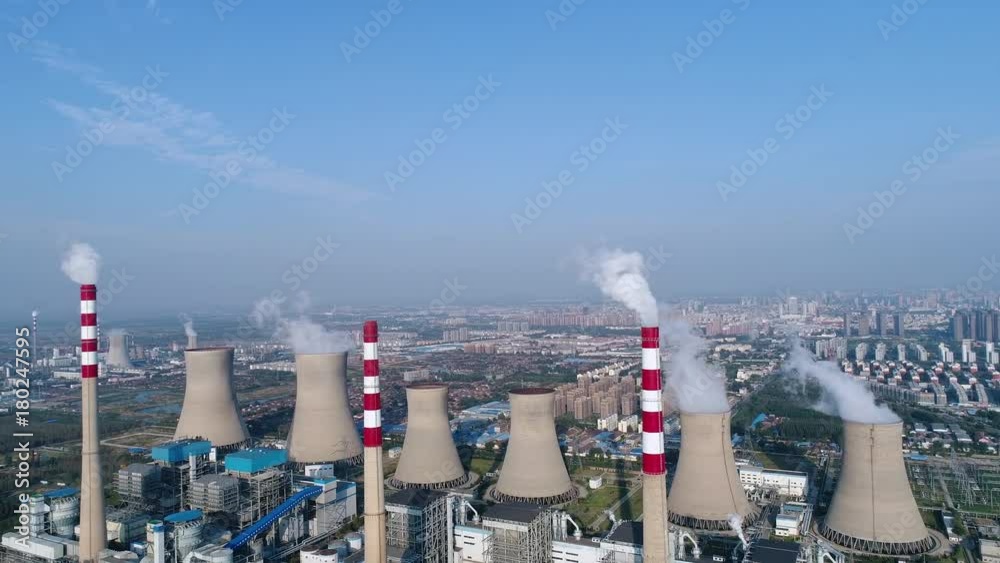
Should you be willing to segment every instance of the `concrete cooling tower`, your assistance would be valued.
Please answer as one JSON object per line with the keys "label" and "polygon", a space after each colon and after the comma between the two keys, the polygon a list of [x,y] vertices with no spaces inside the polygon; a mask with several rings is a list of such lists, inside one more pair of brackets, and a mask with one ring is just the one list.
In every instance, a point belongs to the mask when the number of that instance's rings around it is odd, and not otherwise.
{"label": "concrete cooling tower", "polygon": [[499,502],[520,502],[549,505],[563,503],[576,498],[578,492],[570,480],[557,439],[554,417],[554,391],[546,388],[522,388],[510,391],[511,420],[510,437],[497,484],[491,491],[492,499]]}
{"label": "concrete cooling tower", "polygon": [[748,502],[737,471],[732,447],[730,424],[731,415],[729,411],[722,413],[681,413],[681,445],[678,463],[669,494],[671,522],[681,526],[702,530],[722,531],[731,529],[729,521],[734,514],[742,518],[743,522],[750,522],[757,514],[756,508]]}
{"label": "concrete cooling tower", "polygon": [[233,382],[233,368],[234,350],[230,348],[198,348],[185,351],[186,375],[185,395],[181,413],[175,433],[175,439],[190,438],[200,438],[210,441],[213,446],[225,450],[236,449],[249,441],[249,434],[240,414]]}
{"label": "concrete cooling tower", "polygon": [[902,422],[883,424],[872,424],[844,421],[843,463],[839,479],[825,520],[820,527],[820,533],[834,543],[849,549],[867,553],[890,556],[916,555],[934,549],[937,543],[925,527],[909,485],[902,454]]}
{"label": "concrete cooling tower", "polygon": [[109,367],[125,369],[132,367],[129,357],[125,333],[118,331],[112,331],[109,337],[109,350],[106,359],[106,363]]}
{"label": "concrete cooling tower", "polygon": [[297,354],[295,358],[296,366],[296,399],[293,419],[287,442],[290,461],[300,463],[329,463],[341,461],[361,462],[362,445],[352,417],[347,395],[347,352],[344,353]]}
{"label": "concrete cooling tower", "polygon": [[464,486],[468,481],[468,477],[462,465],[452,436],[447,409],[448,386],[444,384],[427,383],[410,385],[406,390],[408,413],[407,427],[403,446],[396,471],[389,484],[400,489],[415,488],[442,489]]}

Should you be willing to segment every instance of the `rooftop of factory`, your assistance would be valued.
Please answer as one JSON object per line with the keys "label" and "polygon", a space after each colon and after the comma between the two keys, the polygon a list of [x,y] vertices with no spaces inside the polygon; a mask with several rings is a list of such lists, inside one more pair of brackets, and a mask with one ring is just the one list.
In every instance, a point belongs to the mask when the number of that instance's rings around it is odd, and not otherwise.
{"label": "rooftop of factory", "polygon": [[528,524],[532,522],[544,512],[545,508],[539,505],[527,503],[505,503],[492,505],[483,512],[483,520],[499,520],[523,523]]}
{"label": "rooftop of factory", "polygon": [[509,402],[503,401],[495,401],[468,408],[462,411],[462,416],[491,419],[494,419],[501,415],[509,416],[511,410]]}
{"label": "rooftop of factory", "polygon": [[53,499],[64,498],[68,497],[73,496],[79,493],[78,489],[70,487],[66,487],[43,493],[46,498]]}
{"label": "rooftop of factory", "polygon": [[194,521],[200,518],[202,518],[203,514],[201,510],[188,510],[169,515],[164,518],[164,522],[175,523],[182,523]]}
{"label": "rooftop of factory", "polygon": [[800,544],[796,542],[785,542],[766,540],[757,540],[750,545],[748,556],[746,560],[752,563],[796,563],[800,549]]}
{"label": "rooftop of factory", "polygon": [[238,484],[239,480],[234,476],[223,474],[207,474],[197,478],[195,482],[206,485],[219,484],[225,485]]}
{"label": "rooftop of factory", "polygon": [[425,489],[404,489],[389,495],[386,499],[386,503],[416,508],[424,508],[430,505],[446,495],[444,492]]}
{"label": "rooftop of factory", "polygon": [[635,545],[642,545],[643,539],[643,526],[641,522],[627,521],[623,521],[617,525],[611,533],[605,539],[612,542]]}
{"label": "rooftop of factory", "polygon": [[208,455],[212,447],[210,442],[203,440],[185,439],[168,442],[152,447],[152,458],[157,461],[174,463],[186,460],[190,455]]}
{"label": "rooftop of factory", "polygon": [[225,461],[226,470],[242,473],[254,473],[277,466],[284,464],[288,461],[288,454],[287,450],[279,449],[257,448],[255,449],[243,450],[230,453],[226,456]]}

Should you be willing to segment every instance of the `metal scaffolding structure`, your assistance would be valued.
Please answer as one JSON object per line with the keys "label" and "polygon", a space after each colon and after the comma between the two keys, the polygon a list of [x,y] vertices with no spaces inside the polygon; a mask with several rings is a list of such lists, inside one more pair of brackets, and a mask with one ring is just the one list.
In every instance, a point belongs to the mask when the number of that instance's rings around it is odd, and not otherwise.
{"label": "metal scaffolding structure", "polygon": [[212,474],[201,476],[191,483],[188,502],[191,508],[200,509],[207,513],[234,513],[240,508],[240,480],[233,476],[222,474],[216,475]]}
{"label": "metal scaffolding structure", "polygon": [[492,563],[546,563],[550,561],[552,545],[552,531],[550,511],[542,506],[523,504],[494,505],[482,518],[483,527],[491,531],[492,535],[487,547],[486,559]]}
{"label": "metal scaffolding structure", "polygon": [[418,556],[421,561],[431,563],[446,563],[450,562],[449,543],[450,538],[449,521],[450,503],[447,494],[426,490],[405,490],[392,495],[386,500],[387,518],[387,544]]}
{"label": "metal scaffolding structure", "polygon": [[1000,465],[993,461],[959,457],[953,453],[949,458],[929,458],[925,460],[907,460],[906,467],[915,497],[922,506],[934,508],[944,506],[960,510],[964,512],[994,516],[1000,515]]}
{"label": "metal scaffolding structure", "polygon": [[118,471],[115,482],[117,492],[127,507],[141,511],[159,508],[162,486],[161,469],[160,465],[135,463]]}
{"label": "metal scaffolding structure", "polygon": [[291,474],[281,469],[270,469],[259,473],[249,474],[237,474],[240,480],[240,506],[238,514],[240,526],[243,527],[262,518],[291,495]]}

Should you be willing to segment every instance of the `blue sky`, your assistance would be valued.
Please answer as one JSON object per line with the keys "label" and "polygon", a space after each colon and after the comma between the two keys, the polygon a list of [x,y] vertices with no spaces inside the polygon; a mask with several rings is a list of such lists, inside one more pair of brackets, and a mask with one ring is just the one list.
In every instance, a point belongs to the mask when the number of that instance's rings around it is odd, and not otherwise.
{"label": "blue sky", "polygon": [[[362,2],[243,2],[219,15],[222,2],[70,1],[49,18],[34,0],[0,3],[0,24],[8,40],[0,52],[4,78],[0,90],[3,209],[0,250],[5,265],[3,314],[63,303],[71,285],[58,270],[59,256],[71,240],[90,241],[105,258],[105,275],[116,269],[134,278],[107,309],[110,316],[169,310],[245,309],[274,289],[291,291],[286,272],[315,251],[317,236],[339,244],[300,285],[318,304],[429,303],[454,279],[465,287],[456,303],[597,296],[571,263],[576,250],[601,244],[641,251],[659,247],[671,255],[650,277],[660,298],[689,293],[772,292],[777,289],[951,286],[975,274],[981,257],[994,255],[1000,144],[996,21],[1000,8],[995,2],[786,1],[612,2],[608,0],[480,2],[411,0]],[[737,191],[721,198],[718,185],[771,137],[778,146]],[[880,217],[850,238],[844,230],[898,178],[906,188]],[[239,166],[230,184],[195,215],[183,212],[213,172]],[[385,176],[439,128],[433,152],[391,191]],[[957,135],[915,181],[903,171],[906,160],[933,147],[941,129]],[[67,173],[52,168],[101,124],[112,129]],[[815,106],[789,139],[777,130],[779,119],[810,101]],[[554,200],[539,194],[565,170],[573,179]],[[242,142],[277,123],[252,157],[239,150]],[[606,149],[582,170],[576,150],[594,142]],[[550,203],[526,222],[526,199]],[[458,120],[453,106],[465,102],[477,107]],[[817,87],[832,93],[824,103],[809,97]],[[31,34],[22,17],[46,22]],[[605,129],[615,119],[624,126],[616,133]],[[131,106],[115,99],[134,91]],[[690,57],[679,72],[676,53]],[[367,25],[375,37],[357,38]],[[701,52],[685,50],[701,38]]]}

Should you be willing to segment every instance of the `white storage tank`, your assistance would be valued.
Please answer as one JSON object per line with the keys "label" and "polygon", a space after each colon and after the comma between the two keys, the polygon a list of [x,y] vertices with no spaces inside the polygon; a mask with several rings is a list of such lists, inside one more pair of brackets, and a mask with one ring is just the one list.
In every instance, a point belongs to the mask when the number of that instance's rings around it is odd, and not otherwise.
{"label": "white storage tank", "polygon": [[48,495],[50,506],[50,514],[51,534],[66,538],[74,538],[74,528],[80,517],[80,500],[79,496],[75,490],[68,490],[59,494],[53,493]]}

